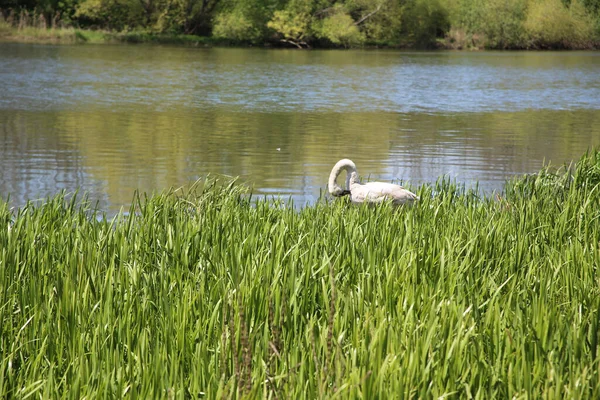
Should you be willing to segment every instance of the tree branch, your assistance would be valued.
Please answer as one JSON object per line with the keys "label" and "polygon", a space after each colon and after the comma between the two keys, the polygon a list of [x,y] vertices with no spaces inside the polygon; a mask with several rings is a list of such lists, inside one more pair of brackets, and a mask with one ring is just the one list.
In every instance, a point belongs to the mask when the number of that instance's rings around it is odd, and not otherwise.
{"label": "tree branch", "polygon": [[334,7],[328,7],[326,8],[325,8],[315,12],[314,15],[314,16],[318,16],[322,14],[327,13],[332,10],[333,10]]}
{"label": "tree branch", "polygon": [[368,14],[362,18],[358,21],[354,23],[354,25],[358,25],[362,23],[369,18],[379,12],[381,8],[381,4],[379,4],[376,9],[372,12]]}
{"label": "tree branch", "polygon": [[[281,39],[280,41],[284,43],[288,43],[293,45],[300,49],[306,48],[310,48],[310,47],[306,42],[302,41],[298,42],[288,39]],[[304,45],[306,47],[301,47]]]}

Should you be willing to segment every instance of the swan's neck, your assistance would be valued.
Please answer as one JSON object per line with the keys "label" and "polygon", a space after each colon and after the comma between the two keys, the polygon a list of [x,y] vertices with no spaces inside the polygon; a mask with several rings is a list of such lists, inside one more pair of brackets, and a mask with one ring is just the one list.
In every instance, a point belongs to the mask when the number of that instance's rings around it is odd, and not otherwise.
{"label": "swan's neck", "polygon": [[330,193],[334,196],[340,196],[344,195],[345,190],[337,184],[337,179],[343,170],[347,170],[347,188],[349,191],[349,187],[348,183],[352,173],[356,173],[356,166],[352,161],[347,159],[343,159],[338,162],[333,168],[330,174],[328,184],[328,189]]}

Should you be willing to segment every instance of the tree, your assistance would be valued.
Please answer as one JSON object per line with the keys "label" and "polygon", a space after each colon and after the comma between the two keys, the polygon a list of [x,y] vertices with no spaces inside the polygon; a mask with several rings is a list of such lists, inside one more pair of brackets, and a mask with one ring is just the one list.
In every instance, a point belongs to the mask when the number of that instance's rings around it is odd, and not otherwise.
{"label": "tree", "polygon": [[180,33],[202,35],[209,35],[212,30],[212,19],[216,8],[220,0],[164,0],[161,12],[156,25],[157,29],[162,32]]}
{"label": "tree", "polygon": [[143,10],[137,0],[84,0],[77,8],[74,16],[82,25],[94,26],[119,31],[140,26],[143,20]]}
{"label": "tree", "polygon": [[272,19],[268,22],[267,26],[272,29],[282,42],[289,43],[298,47],[308,47],[312,41],[317,40],[338,46],[348,46],[360,44],[367,38],[361,28],[362,24],[369,20],[381,10],[383,5],[393,0],[349,0],[345,1],[323,0],[308,1],[304,0],[290,0],[284,8],[274,12]]}
{"label": "tree", "polygon": [[[360,14],[357,18],[358,24],[364,34],[367,41],[378,43],[398,43],[402,36],[403,2],[396,0],[380,0],[375,2],[371,1],[367,2],[367,6],[359,10]],[[353,10],[352,15],[357,12]]]}
{"label": "tree", "polygon": [[271,19],[274,10],[278,8],[280,1],[276,0],[242,0],[234,1],[230,0],[223,3],[217,12],[214,22],[213,34],[217,37],[224,38],[236,41],[247,41],[255,43],[265,40],[267,33],[267,22]]}
{"label": "tree", "polygon": [[592,41],[594,37],[594,21],[585,8],[578,0],[573,0],[568,8],[559,0],[539,0],[531,3],[529,8],[527,18],[524,24],[530,38],[530,46],[534,47],[551,48],[588,48],[592,46]]}
{"label": "tree", "polygon": [[348,8],[341,4],[337,4],[327,9],[327,11],[320,14],[326,16],[320,19],[316,19],[313,23],[313,28],[316,37],[326,40],[335,45],[347,47],[354,45],[361,44],[365,39],[364,35],[359,29],[357,21],[354,21],[349,12]]}
{"label": "tree", "polygon": [[408,36],[412,39],[413,45],[420,47],[436,47],[436,38],[443,38],[450,27],[448,11],[439,0],[412,0],[406,3],[403,15],[403,29]]}
{"label": "tree", "polygon": [[282,42],[289,43],[299,48],[308,47],[307,39],[310,33],[310,25],[311,19],[310,14],[306,11],[294,12],[288,9],[275,11],[272,19],[268,22],[267,26],[275,31],[280,37]]}

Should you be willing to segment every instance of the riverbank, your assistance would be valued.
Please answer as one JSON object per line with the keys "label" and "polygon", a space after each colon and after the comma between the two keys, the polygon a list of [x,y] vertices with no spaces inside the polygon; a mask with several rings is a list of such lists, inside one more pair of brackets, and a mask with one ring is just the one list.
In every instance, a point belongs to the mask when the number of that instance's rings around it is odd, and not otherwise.
{"label": "riverbank", "polygon": [[[299,48],[288,43],[278,42],[252,43],[248,41],[192,35],[176,34],[163,34],[145,31],[114,32],[110,31],[69,28],[45,28],[31,27],[19,28],[0,23],[0,42],[48,44],[82,44],[86,43],[101,44],[112,44],[116,43],[176,45],[196,47],[253,47],[276,48]],[[425,48],[432,50],[470,50],[475,51],[486,50],[498,50],[494,48],[486,48],[485,39],[477,35],[468,35],[460,31],[451,31],[448,36],[431,43]],[[364,42],[359,45],[342,47],[343,48],[382,49],[414,50],[424,48],[405,40],[403,41],[370,41]],[[557,48],[564,50],[595,50],[600,48],[600,41],[591,41],[583,43],[566,44]],[[529,50],[551,50],[557,47],[532,44]],[[520,47],[514,48],[508,47],[504,50],[524,50]],[[322,46],[316,48],[341,48],[338,46]],[[299,46],[306,49],[311,48]]]}
{"label": "riverbank", "polygon": [[[82,44],[86,43],[99,44],[113,44],[117,43],[177,45],[196,47],[262,47],[253,42],[193,35],[162,34],[144,31],[117,32],[69,28],[42,28],[32,27],[20,28],[0,24],[0,41],[4,42],[21,43],[52,44]],[[374,42],[362,44],[360,48],[405,49],[412,48],[405,43]],[[282,43],[267,43],[261,45],[266,48],[297,48],[288,44]],[[441,40],[437,48],[442,49],[447,47]],[[448,45],[447,49],[457,49],[456,45]],[[476,50],[478,48],[470,47]]]}
{"label": "riverbank", "polygon": [[234,182],[205,181],[204,185],[148,197],[137,195],[129,212],[108,221],[91,208],[59,195],[42,204],[11,210],[0,202],[0,346],[3,356],[0,366],[0,397],[60,397],[67,393],[76,397],[120,397],[126,394],[145,398],[246,397],[310,398],[349,397],[443,397],[532,398],[544,393],[559,398],[591,399],[600,396],[599,364],[600,298],[598,263],[600,257],[600,151],[583,157],[572,170],[547,170],[509,182],[502,196],[484,199],[445,180],[416,189],[422,200],[416,207],[351,207],[343,201],[322,202],[298,211],[281,203],[250,200],[245,189]]}
{"label": "riverbank", "polygon": [[[421,49],[449,48],[472,49],[597,49],[600,42],[600,7],[597,1],[523,0],[493,0],[482,2],[439,0],[416,0],[397,2],[384,2],[368,0],[358,2],[349,0],[329,1],[308,0],[301,2],[285,0],[269,6],[258,0],[246,0],[229,4],[220,0],[204,1],[200,4],[187,3],[119,1],[112,2],[81,0],[51,4],[38,0],[32,0],[25,6],[17,7],[10,2],[0,12],[0,23],[21,30],[25,28],[71,27],[108,31],[112,40],[166,42],[165,36],[175,35],[175,42],[189,42],[177,35],[195,35],[238,45],[309,48],[348,48],[381,47]],[[146,33],[130,35],[132,31]],[[161,38],[152,38],[156,33]],[[203,43],[204,39],[192,42]]]}
{"label": "riverbank", "polygon": [[142,32],[124,32],[120,33],[105,31],[100,31],[70,28],[50,28],[52,29],[30,27],[22,29],[11,27],[0,27],[0,41],[18,43],[57,44],[74,44],[89,43],[100,44],[123,43],[140,43],[165,44],[195,46],[225,46],[228,42],[215,40],[208,37],[204,37],[192,35],[161,35]]}

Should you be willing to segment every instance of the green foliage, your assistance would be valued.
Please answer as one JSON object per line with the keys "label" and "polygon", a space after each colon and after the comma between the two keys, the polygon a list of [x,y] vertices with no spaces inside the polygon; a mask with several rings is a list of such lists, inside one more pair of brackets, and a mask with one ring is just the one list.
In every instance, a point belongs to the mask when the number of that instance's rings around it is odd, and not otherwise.
{"label": "green foliage", "polygon": [[48,21],[52,20],[54,18],[60,18],[65,23],[70,23],[77,6],[80,0],[0,0],[0,10],[16,10],[18,11],[25,10],[30,12],[34,10],[38,13],[43,14]]}
{"label": "green foliage", "polygon": [[573,0],[568,8],[564,6],[560,0],[533,0],[530,6],[525,26],[530,36],[531,47],[552,48],[587,48],[592,47],[595,34],[595,28],[593,19],[588,15],[583,4],[577,0]]}
{"label": "green foliage", "polygon": [[212,19],[216,8],[220,0],[160,0],[159,7],[159,15],[154,26],[160,32],[164,32],[174,34],[178,33],[204,35],[210,35],[212,27]]}
{"label": "green foliage", "polygon": [[482,11],[487,2],[484,0],[442,0],[442,3],[448,11],[448,19],[453,29],[461,29],[468,33],[475,33],[481,30]]}
{"label": "green foliage", "polygon": [[405,32],[412,40],[417,47],[435,47],[438,38],[443,38],[450,28],[449,17],[446,7],[439,0],[412,0],[406,3],[403,15],[403,24]]}
{"label": "green foliage", "polygon": [[139,26],[142,20],[143,10],[140,6],[139,2],[131,0],[84,0],[78,7],[74,17],[83,22],[91,25],[119,31]]}
{"label": "green foliage", "polygon": [[223,38],[239,42],[243,41],[257,43],[265,39],[268,21],[272,15],[272,11],[277,4],[277,1],[267,0],[245,0],[222,4],[214,20],[213,31],[213,35],[218,38]]}
{"label": "green foliage", "polygon": [[522,48],[526,46],[526,36],[523,24],[527,14],[528,0],[477,0],[472,2],[467,0],[460,0],[456,2],[447,1],[451,22],[455,30],[462,31],[473,39],[473,35],[478,37],[477,41],[482,43],[485,47],[502,49],[511,48]]}
{"label": "green foliage", "polygon": [[583,0],[582,3],[585,7],[592,17],[598,18],[600,15],[600,0]]}
{"label": "green foliage", "polygon": [[312,40],[313,36],[312,26],[315,14],[319,14],[314,8],[318,5],[314,2],[299,0],[289,0],[283,8],[274,12],[272,17],[267,23],[267,27],[272,30],[280,41],[289,43],[300,48],[304,46],[308,47],[308,42]]}
{"label": "green foliage", "polygon": [[213,29],[213,35],[218,38],[224,38],[236,41],[255,41],[261,37],[261,32],[246,16],[246,15],[238,10],[227,13],[221,13],[216,16]]}
{"label": "green foliage", "polygon": [[536,48],[593,48],[600,45],[600,0],[322,0],[45,0],[0,0],[0,5],[7,20],[11,9],[41,15],[46,26],[55,26],[57,21],[62,21],[60,25],[107,29],[113,31],[143,31],[171,35],[189,34],[209,36],[228,42],[263,44],[290,44],[302,48],[314,46],[351,47],[366,44],[436,48],[444,44],[451,48],[482,48],[507,49]]}
{"label": "green foliage", "polygon": [[75,13],[80,0],[39,0],[37,3],[36,8],[44,14],[49,21],[56,18],[60,18],[61,21],[66,24],[70,24]]}
{"label": "green foliage", "polygon": [[481,31],[485,35],[486,41],[486,45],[493,48],[505,49],[510,48],[521,48],[524,44],[524,35],[523,22],[526,16],[527,4],[527,0],[492,0],[487,2],[482,11]]}
{"label": "green foliage", "polygon": [[[377,43],[400,43],[402,39],[403,7],[401,2],[397,1],[382,1],[377,2],[374,9],[369,8],[364,13],[369,16],[360,26],[361,30],[364,34],[368,42]],[[361,18],[365,17],[361,13]]]}
{"label": "green foliage", "polygon": [[107,220],[86,204],[62,195],[14,211],[0,201],[0,398],[123,398],[395,398],[534,398],[543,393],[553,398],[598,399],[600,383],[593,367],[598,364],[600,297],[597,268],[600,257],[600,153],[585,155],[574,168],[557,171],[548,170],[507,183],[503,197],[483,198],[444,179],[418,190],[422,200],[415,207],[354,207],[342,201],[323,202],[298,210],[288,204],[252,200],[242,186],[208,179],[203,185],[149,197],[136,196],[129,212]]}
{"label": "green foliage", "polygon": [[309,31],[309,27],[311,19],[308,13],[297,13],[286,9],[275,11],[273,17],[267,24],[268,28],[273,29],[277,34],[281,35],[282,39],[298,46],[304,43]]}
{"label": "green foliage", "polygon": [[324,39],[335,45],[347,47],[354,45],[358,45],[365,41],[364,35],[359,29],[355,22],[342,6],[336,5],[330,10],[324,18],[316,20],[313,24],[313,29],[317,38]]}

